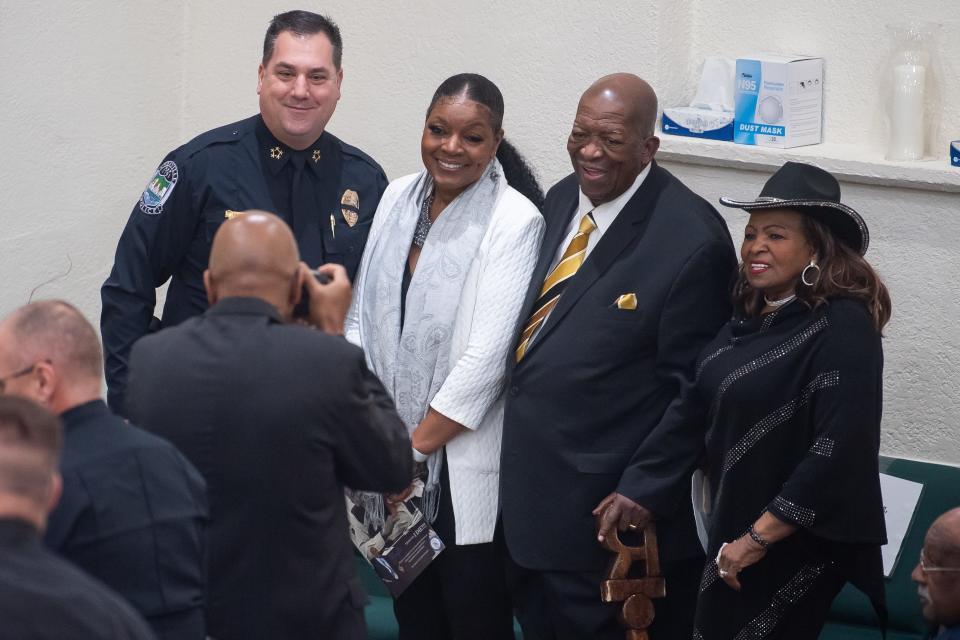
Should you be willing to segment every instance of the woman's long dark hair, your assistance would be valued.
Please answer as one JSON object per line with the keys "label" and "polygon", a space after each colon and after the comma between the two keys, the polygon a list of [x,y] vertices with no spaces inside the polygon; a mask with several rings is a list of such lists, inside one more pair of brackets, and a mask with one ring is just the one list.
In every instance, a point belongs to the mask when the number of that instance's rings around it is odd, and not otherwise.
{"label": "woman's long dark hair", "polygon": [[[840,240],[824,225],[808,215],[802,215],[804,236],[818,257],[817,263],[821,271],[809,270],[808,281],[814,281],[812,286],[805,285],[802,281],[798,281],[795,292],[798,299],[811,308],[816,308],[832,298],[843,297],[859,299],[865,304],[872,317],[877,331],[881,332],[891,316],[892,307],[889,292],[877,273],[864,258]],[[734,303],[737,308],[742,308],[747,317],[757,316],[763,308],[762,294],[748,285],[745,274],[745,266],[741,263],[734,292]]]}
{"label": "woman's long dark hair", "polygon": [[[501,130],[504,112],[504,103],[502,94],[497,86],[482,75],[471,73],[462,73],[448,78],[437,89],[426,112],[428,116],[440,98],[463,96],[487,107],[491,114],[491,127],[495,134]],[[496,156],[503,168],[508,184],[534,203],[538,209],[542,209],[544,195],[533,170],[514,146],[504,139],[500,143]]]}

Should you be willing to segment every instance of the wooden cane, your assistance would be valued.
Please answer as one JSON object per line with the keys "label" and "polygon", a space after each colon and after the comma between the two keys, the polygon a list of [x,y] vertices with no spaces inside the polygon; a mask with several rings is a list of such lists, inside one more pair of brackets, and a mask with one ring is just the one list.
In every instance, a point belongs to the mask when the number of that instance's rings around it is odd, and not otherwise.
{"label": "wooden cane", "polygon": [[[618,618],[626,630],[625,640],[650,640],[647,630],[654,620],[655,611],[652,599],[666,597],[665,580],[660,574],[656,526],[651,522],[642,530],[643,544],[639,546],[629,546],[623,543],[616,528],[604,538],[601,546],[614,554],[601,585],[601,600],[608,603],[623,602]],[[642,564],[639,571],[639,577],[629,577],[630,570],[636,563]],[[596,518],[598,532],[602,516]]]}

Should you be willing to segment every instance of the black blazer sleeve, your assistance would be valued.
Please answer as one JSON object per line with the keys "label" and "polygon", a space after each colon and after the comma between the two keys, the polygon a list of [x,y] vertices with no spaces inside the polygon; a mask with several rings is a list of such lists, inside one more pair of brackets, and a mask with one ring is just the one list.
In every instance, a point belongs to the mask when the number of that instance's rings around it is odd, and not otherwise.
{"label": "black blazer sleeve", "polygon": [[693,388],[694,364],[701,348],[711,340],[730,315],[730,287],[736,264],[728,243],[717,241],[705,244],[690,258],[672,287],[660,319],[656,369],[657,375],[677,390],[676,398],[669,406],[662,419],[633,455],[619,482],[617,491],[649,509],[662,518],[672,517],[683,500],[689,500],[689,480],[703,447],[704,409]]}
{"label": "black blazer sleeve", "polygon": [[353,489],[383,492],[398,492],[407,487],[413,477],[412,445],[405,426],[396,412],[392,401],[379,380],[366,366],[362,352],[357,349],[353,364],[350,389],[335,409],[334,423],[341,425],[334,444],[338,475],[345,484]]}

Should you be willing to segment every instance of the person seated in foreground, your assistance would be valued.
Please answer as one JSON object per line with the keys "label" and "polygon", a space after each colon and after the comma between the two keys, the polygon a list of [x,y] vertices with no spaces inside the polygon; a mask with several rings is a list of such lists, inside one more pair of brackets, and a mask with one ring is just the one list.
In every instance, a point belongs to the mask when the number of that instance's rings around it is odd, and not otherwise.
{"label": "person seated in foreground", "polygon": [[[0,627],[4,638],[29,638],[33,640],[103,640],[150,640],[154,637],[145,622],[123,599],[69,563],[44,548],[40,539],[49,513],[59,499],[62,482],[56,466],[63,439],[60,422],[53,414],[24,398],[4,396],[0,398]],[[0,381],[0,388],[18,372],[5,372]]]}
{"label": "person seated in foreground", "polygon": [[927,533],[918,563],[910,576],[918,586],[918,592],[924,617],[937,626],[938,633],[935,640],[960,640],[960,506],[943,514],[932,524]]}
{"label": "person seated in foreground", "polygon": [[125,598],[149,623],[159,638],[173,640],[201,640],[205,637],[203,552],[205,523],[207,515],[205,483],[194,467],[169,443],[130,424],[110,412],[100,395],[103,369],[102,351],[95,329],[76,308],[61,300],[33,302],[15,311],[0,324],[0,367],[15,373],[6,379],[6,393],[28,398],[60,416],[64,427],[64,448],[59,470],[63,478],[63,497],[50,515],[44,541],[46,546],[101,581]]}

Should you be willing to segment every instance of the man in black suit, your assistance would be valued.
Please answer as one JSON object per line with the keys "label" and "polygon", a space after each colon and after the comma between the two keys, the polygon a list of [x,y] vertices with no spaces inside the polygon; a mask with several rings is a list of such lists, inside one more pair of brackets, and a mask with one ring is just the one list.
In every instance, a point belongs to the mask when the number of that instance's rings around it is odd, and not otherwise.
{"label": "man in black suit", "polygon": [[[654,133],[658,99],[649,84],[631,74],[616,74],[600,79],[582,95],[567,146],[575,172],[550,189],[544,207],[546,229],[540,260],[528,293],[518,345],[507,386],[501,472],[502,535],[507,549],[515,603],[526,638],[623,638],[616,620],[617,605],[600,603],[600,579],[610,554],[599,548],[594,516],[602,513],[605,530],[634,528],[649,516],[631,497],[636,489],[631,473],[632,456],[692,376],[697,353],[730,316],[729,287],[737,263],[728,230],[715,210],[653,161],[660,142]],[[703,553],[696,535],[690,503],[657,515],[661,560],[669,596],[656,602],[657,617],[651,630],[654,640],[689,638]]]}
{"label": "man in black suit", "polygon": [[24,305],[0,323],[0,369],[10,374],[3,383],[5,393],[28,398],[57,414],[63,422],[64,444],[60,467],[63,484],[62,498],[49,516],[44,541],[46,546],[115,590],[145,617],[160,640],[202,640],[206,637],[204,615],[204,531],[207,515],[206,487],[202,477],[174,446],[112,414],[100,396],[103,372],[102,350],[95,329],[75,307],[63,301],[47,300]]}
{"label": "man in black suit", "polygon": [[197,467],[207,480],[210,505],[207,620],[210,637],[236,639],[353,638],[365,635],[362,609],[366,598],[354,573],[343,487],[395,493],[407,487],[412,476],[412,452],[408,433],[381,384],[365,367],[363,353],[340,337],[289,320],[305,286],[309,292],[309,322],[329,333],[341,333],[351,289],[343,266],[326,264],[320,271],[332,280],[322,285],[299,259],[295,237],[284,222],[270,213],[248,212],[224,223],[216,234],[204,279],[211,308],[202,315],[140,340],[133,349],[128,394],[130,415],[145,428],[171,440]]}

